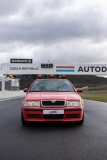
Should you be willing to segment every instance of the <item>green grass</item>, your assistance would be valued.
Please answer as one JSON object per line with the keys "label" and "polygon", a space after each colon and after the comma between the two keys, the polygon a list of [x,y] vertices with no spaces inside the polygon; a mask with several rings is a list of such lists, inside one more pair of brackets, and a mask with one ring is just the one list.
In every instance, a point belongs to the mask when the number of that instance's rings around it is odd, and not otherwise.
{"label": "green grass", "polygon": [[86,91],[107,91],[107,85],[102,85],[104,86],[91,87],[84,89]]}
{"label": "green grass", "polygon": [[102,92],[104,93],[98,92],[94,93],[90,92],[81,92],[83,93],[79,93],[82,98],[85,99],[97,101],[103,102],[107,102],[107,93]]}

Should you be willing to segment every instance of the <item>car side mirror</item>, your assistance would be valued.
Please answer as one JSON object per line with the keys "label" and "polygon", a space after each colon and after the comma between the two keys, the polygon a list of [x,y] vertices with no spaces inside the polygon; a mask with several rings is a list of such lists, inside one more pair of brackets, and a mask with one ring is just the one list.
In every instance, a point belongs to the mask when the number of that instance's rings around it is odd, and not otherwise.
{"label": "car side mirror", "polygon": [[83,88],[76,88],[76,91],[79,92],[83,92]]}
{"label": "car side mirror", "polygon": [[28,92],[28,88],[24,88],[23,90],[24,92]]}

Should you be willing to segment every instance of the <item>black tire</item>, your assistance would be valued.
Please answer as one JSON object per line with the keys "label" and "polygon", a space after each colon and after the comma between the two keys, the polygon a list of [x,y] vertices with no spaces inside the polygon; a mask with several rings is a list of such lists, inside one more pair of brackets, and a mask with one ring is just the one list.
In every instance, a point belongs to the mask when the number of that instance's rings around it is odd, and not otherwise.
{"label": "black tire", "polygon": [[21,112],[21,121],[23,125],[26,125],[27,123],[28,122],[24,120],[22,110]]}
{"label": "black tire", "polygon": [[84,115],[83,113],[83,117],[81,121],[77,121],[76,124],[81,125],[84,123]]}

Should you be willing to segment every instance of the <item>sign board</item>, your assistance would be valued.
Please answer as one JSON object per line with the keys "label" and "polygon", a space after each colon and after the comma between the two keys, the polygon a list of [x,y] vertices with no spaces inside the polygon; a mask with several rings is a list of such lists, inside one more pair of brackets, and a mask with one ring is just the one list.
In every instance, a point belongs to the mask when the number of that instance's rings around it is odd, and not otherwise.
{"label": "sign board", "polygon": [[43,68],[42,69],[41,64],[28,64],[30,65],[24,64],[17,64],[13,63],[15,64],[10,63],[12,64],[6,64],[6,63],[1,65],[2,73],[4,75],[12,74],[15,75],[27,75],[44,74],[58,74],[75,75],[107,75],[107,64],[66,64],[68,65],[60,64],[53,64],[53,68]]}
{"label": "sign board", "polygon": [[31,59],[10,59],[10,63],[32,63],[34,61]]}

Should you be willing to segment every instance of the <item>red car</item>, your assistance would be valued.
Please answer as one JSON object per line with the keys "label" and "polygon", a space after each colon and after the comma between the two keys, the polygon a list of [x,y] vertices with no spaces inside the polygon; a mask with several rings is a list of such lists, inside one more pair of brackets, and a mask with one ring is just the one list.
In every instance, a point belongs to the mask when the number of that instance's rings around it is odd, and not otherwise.
{"label": "red car", "polygon": [[45,79],[40,78],[42,79],[36,79],[33,83],[29,89],[27,88],[24,89],[24,92],[28,92],[22,101],[21,116],[21,118],[22,124],[26,124],[28,122],[66,122],[66,123],[70,122],[74,122],[78,124],[83,124],[84,120],[84,103],[82,99],[78,93],[76,92],[82,92],[82,88],[79,88],[75,89],[75,88],[71,82],[69,80],[61,78],[60,79],[56,78],[49,78]]}

